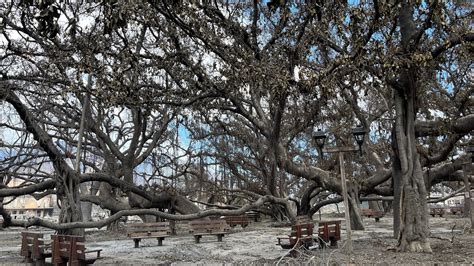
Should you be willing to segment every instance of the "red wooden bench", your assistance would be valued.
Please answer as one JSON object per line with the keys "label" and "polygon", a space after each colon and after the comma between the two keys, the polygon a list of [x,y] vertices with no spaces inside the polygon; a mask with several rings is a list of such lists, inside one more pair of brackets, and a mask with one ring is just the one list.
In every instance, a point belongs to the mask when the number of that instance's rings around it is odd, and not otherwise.
{"label": "red wooden bench", "polygon": [[189,222],[190,230],[190,234],[193,234],[196,243],[200,243],[200,239],[205,235],[216,235],[220,243],[222,240],[224,235],[230,233],[230,228],[227,224],[225,220],[194,220]]}
{"label": "red wooden bench", "polygon": [[[66,235],[52,235],[53,242],[52,255],[52,263],[58,265],[66,265],[66,263],[71,266],[93,264],[96,260],[100,258],[100,253],[103,249],[86,250],[85,245],[84,237],[80,236]],[[86,255],[87,254],[96,253],[96,256],[90,255]]]}
{"label": "red wooden bench", "polygon": [[313,245],[313,241],[314,237],[313,238],[314,223],[306,223],[304,224],[297,224],[292,226],[291,232],[289,236],[285,237],[277,237],[278,241],[277,245],[279,245],[285,249],[289,249],[294,248],[297,244],[296,248],[303,246],[307,248]]}
{"label": "red wooden bench", "polygon": [[25,257],[25,262],[32,263],[39,265],[45,264],[45,259],[52,256],[51,246],[51,242],[43,239],[43,233],[25,232],[21,232],[22,237],[22,241],[20,254]]}
{"label": "red wooden bench", "polygon": [[341,240],[340,235],[340,225],[341,221],[320,221],[319,223],[318,230],[320,241],[320,245],[322,248],[326,247],[326,243],[330,243],[331,248],[332,247],[337,247],[337,241]]}
{"label": "red wooden bench", "polygon": [[259,213],[255,211],[249,211],[244,214],[248,217],[248,218],[253,220],[255,222],[260,222],[262,218],[261,217],[260,213]]}
{"label": "red wooden bench", "polygon": [[229,226],[234,227],[237,225],[241,225],[242,228],[244,228],[249,225],[249,220],[247,216],[245,215],[242,215],[238,216],[227,216],[224,218],[226,222]]}
{"label": "red wooden bench", "polygon": [[440,207],[430,207],[429,211],[431,216],[434,217],[437,215],[439,215],[440,217],[444,217],[443,216],[445,212],[444,208]]}
{"label": "red wooden bench", "polygon": [[134,244],[135,249],[139,247],[139,243],[141,239],[152,238],[156,238],[158,241],[158,246],[162,246],[163,241],[167,236],[171,235],[171,231],[170,222],[158,222],[154,223],[144,223],[128,224],[126,228],[128,237],[134,240],[135,246]]}
{"label": "red wooden bench", "polygon": [[449,208],[451,213],[454,215],[457,213],[463,214],[464,212],[464,205],[455,205],[457,206],[453,206]]}
{"label": "red wooden bench", "polygon": [[375,221],[378,222],[380,221],[380,217],[381,219],[384,215],[383,211],[371,209],[361,209],[361,215],[370,218],[375,218]]}

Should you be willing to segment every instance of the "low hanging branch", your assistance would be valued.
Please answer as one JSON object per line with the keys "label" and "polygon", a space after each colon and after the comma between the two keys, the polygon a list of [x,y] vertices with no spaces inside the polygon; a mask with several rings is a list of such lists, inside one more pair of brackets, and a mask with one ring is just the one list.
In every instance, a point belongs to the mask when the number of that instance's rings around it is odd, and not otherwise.
{"label": "low hanging branch", "polygon": [[428,200],[428,203],[435,203],[447,200],[447,199],[457,196],[455,195],[461,192],[465,189],[465,186],[464,186],[455,191],[450,194],[440,198],[432,199]]}
{"label": "low hanging branch", "polygon": [[262,196],[255,202],[245,205],[238,209],[234,210],[221,210],[216,209],[201,211],[196,213],[183,215],[178,215],[154,210],[144,209],[122,210],[105,219],[94,222],[75,222],[58,224],[35,217],[31,218],[26,221],[12,220],[9,224],[4,223],[4,227],[11,226],[25,227],[26,228],[33,226],[40,226],[56,230],[63,230],[79,228],[101,228],[110,224],[124,216],[141,215],[154,215],[154,216],[171,220],[190,220],[212,216],[225,216],[240,215],[250,210],[261,206],[267,203],[274,203],[283,205],[290,211],[290,205],[288,199],[275,197],[270,195]]}

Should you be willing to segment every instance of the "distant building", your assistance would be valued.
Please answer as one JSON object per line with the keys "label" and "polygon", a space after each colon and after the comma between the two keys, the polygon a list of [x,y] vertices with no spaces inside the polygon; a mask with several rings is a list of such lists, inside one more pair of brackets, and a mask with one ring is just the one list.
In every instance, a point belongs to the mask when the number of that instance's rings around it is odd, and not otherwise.
{"label": "distant building", "polygon": [[454,197],[448,199],[444,202],[449,206],[465,205],[464,204],[464,195],[461,193],[460,193]]}
{"label": "distant building", "polygon": [[[36,200],[33,196],[27,195],[21,195],[23,196],[11,197],[6,197],[3,202],[8,204],[4,204],[4,209],[10,212],[13,219],[26,219],[30,217],[50,218],[56,215],[58,209],[56,205],[56,195],[48,195],[38,200]],[[23,180],[17,179],[11,179],[13,180],[6,185],[12,187],[16,187],[20,186]]]}

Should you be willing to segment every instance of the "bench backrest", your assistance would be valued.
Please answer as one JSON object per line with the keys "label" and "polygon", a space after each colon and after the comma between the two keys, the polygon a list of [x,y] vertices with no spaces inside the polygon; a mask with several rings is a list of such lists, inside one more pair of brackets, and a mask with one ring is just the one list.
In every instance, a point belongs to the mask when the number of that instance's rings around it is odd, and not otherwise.
{"label": "bench backrest", "polygon": [[189,223],[190,227],[190,232],[193,233],[211,233],[224,232],[228,232],[230,231],[230,227],[228,225],[225,220],[194,220],[190,222]]}
{"label": "bench backrest", "polygon": [[53,246],[52,263],[62,263],[65,258],[71,261],[85,260],[85,240],[83,236],[63,235],[52,235],[51,237],[53,241]]}
{"label": "bench backrest", "polygon": [[260,213],[253,211],[249,211],[245,213],[246,216],[250,218],[254,218],[256,217],[260,218]]}
{"label": "bench backrest", "polygon": [[167,222],[146,223],[144,223],[128,224],[126,228],[127,228],[127,234],[139,233],[158,232],[162,232],[167,234],[171,234],[171,230],[170,223],[169,221]]}
{"label": "bench backrest", "polygon": [[299,215],[301,216],[296,216],[296,224],[312,224],[313,222],[311,218],[307,215]]}
{"label": "bench backrest", "polygon": [[361,214],[364,216],[383,216],[383,212],[379,210],[371,209],[361,209]]}
{"label": "bench backrest", "polygon": [[227,222],[228,223],[232,222],[243,223],[248,223],[248,217],[245,215],[242,215],[238,216],[226,216],[225,219]]}
{"label": "bench backrest", "polygon": [[292,226],[291,237],[301,238],[307,236],[311,236],[313,235],[314,225],[315,224],[309,223],[305,224],[297,224]]}
{"label": "bench backrest", "polygon": [[45,255],[46,244],[47,244],[45,240],[43,238],[43,233],[25,232],[21,232],[22,238],[21,251],[21,255],[26,257],[37,258],[41,258],[44,253]]}
{"label": "bench backrest", "polygon": [[371,209],[361,209],[361,214],[365,216],[368,216],[373,215],[373,210]]}
{"label": "bench backrest", "polygon": [[444,213],[444,208],[440,207],[432,207],[434,208],[430,208],[430,213],[433,214]]}
{"label": "bench backrest", "polygon": [[322,221],[320,222],[319,223],[319,231],[318,229],[319,234],[323,239],[327,240],[331,237],[332,237],[338,240],[340,239],[340,225],[341,221]]}

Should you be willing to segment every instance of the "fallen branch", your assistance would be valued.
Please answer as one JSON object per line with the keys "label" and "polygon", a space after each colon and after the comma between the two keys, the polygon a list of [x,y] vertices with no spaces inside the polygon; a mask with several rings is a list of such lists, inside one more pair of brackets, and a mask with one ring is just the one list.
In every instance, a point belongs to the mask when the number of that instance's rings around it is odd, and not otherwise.
{"label": "fallen branch", "polygon": [[453,241],[453,239],[446,238],[438,236],[430,236],[429,238],[437,239],[439,240],[448,241],[452,243]]}
{"label": "fallen branch", "polygon": [[260,197],[257,201],[243,206],[241,208],[234,210],[217,210],[219,209],[206,210],[191,214],[186,214],[182,215],[172,214],[155,210],[145,209],[122,210],[103,220],[92,222],[73,222],[60,224],[44,220],[40,218],[36,217],[28,219],[27,221],[13,220],[9,223],[4,223],[4,227],[13,226],[23,227],[27,228],[33,226],[39,226],[49,228],[55,230],[65,230],[79,228],[101,228],[118,220],[123,216],[142,215],[154,215],[154,216],[171,220],[190,220],[202,218],[210,216],[229,216],[240,215],[251,209],[259,207],[268,202],[279,204],[290,210],[288,199],[275,197],[270,195]]}

